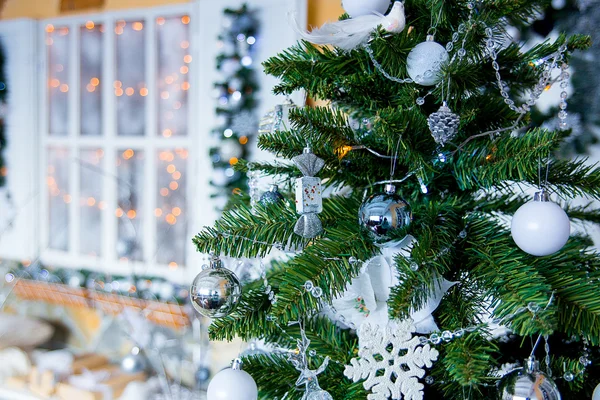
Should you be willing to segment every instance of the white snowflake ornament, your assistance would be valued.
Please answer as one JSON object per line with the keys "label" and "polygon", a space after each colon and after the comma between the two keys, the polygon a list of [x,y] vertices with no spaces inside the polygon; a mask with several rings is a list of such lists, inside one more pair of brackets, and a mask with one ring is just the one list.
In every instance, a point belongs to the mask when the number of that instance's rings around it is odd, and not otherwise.
{"label": "white snowflake ornament", "polygon": [[366,398],[370,400],[384,400],[388,399],[401,400],[422,400],[424,385],[417,380],[425,375],[425,368],[430,368],[440,353],[428,344],[422,345],[418,336],[412,335],[416,330],[411,319],[397,323],[389,323],[386,327],[372,326],[364,323],[359,330],[360,346],[358,354],[360,358],[355,358],[345,367],[344,375],[355,382],[364,380],[363,387],[372,392]]}

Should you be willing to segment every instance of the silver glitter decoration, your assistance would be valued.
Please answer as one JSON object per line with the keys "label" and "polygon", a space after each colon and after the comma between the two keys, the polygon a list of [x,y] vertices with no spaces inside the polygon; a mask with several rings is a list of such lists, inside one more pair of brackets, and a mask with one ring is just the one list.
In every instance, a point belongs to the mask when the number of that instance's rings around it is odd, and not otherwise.
{"label": "silver glitter decoration", "polygon": [[277,185],[272,185],[269,191],[266,192],[262,194],[259,201],[263,206],[267,206],[271,204],[275,204],[280,202],[284,200],[284,199],[283,195],[279,192],[278,187]]}
{"label": "silver glitter decoration", "polygon": [[460,120],[459,116],[451,111],[444,100],[443,104],[437,112],[431,114],[428,119],[428,124],[432,135],[436,143],[437,143],[443,147],[448,141],[453,139],[457,135]]}
{"label": "silver glitter decoration", "polygon": [[317,215],[322,211],[322,196],[321,192],[320,179],[314,177],[324,166],[324,161],[318,157],[307,147],[302,154],[293,158],[294,163],[302,173],[304,177],[296,179],[296,211],[301,215],[294,228],[295,233],[305,238],[313,238],[320,234],[323,230],[321,222]]}

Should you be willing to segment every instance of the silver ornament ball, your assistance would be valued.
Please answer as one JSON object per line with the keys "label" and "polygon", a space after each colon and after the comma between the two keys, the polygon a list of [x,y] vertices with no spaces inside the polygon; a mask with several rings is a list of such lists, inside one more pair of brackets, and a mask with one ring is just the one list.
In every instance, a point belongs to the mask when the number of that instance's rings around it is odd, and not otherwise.
{"label": "silver ornament ball", "polygon": [[525,363],[524,368],[518,369],[508,374],[502,378],[499,388],[500,392],[499,400],[561,400],[561,395],[554,381],[543,372],[539,370],[539,363],[530,357]]}
{"label": "silver ornament ball", "polygon": [[412,49],[407,58],[407,70],[409,77],[416,83],[425,86],[432,86],[438,83],[441,78],[440,73],[441,67],[447,62],[449,57],[448,53],[444,47],[433,40],[433,36],[429,35],[426,41],[419,44]]}
{"label": "silver ornament ball", "polygon": [[284,200],[284,199],[283,195],[279,192],[278,187],[277,185],[272,185],[269,191],[264,192],[261,196],[259,202],[261,205],[265,206],[278,203]]}
{"label": "silver ornament ball", "polygon": [[148,363],[146,357],[141,353],[140,348],[134,347],[129,354],[124,357],[121,361],[120,368],[125,373],[131,374],[135,374],[147,371],[148,367]]}
{"label": "silver ornament ball", "polygon": [[197,312],[206,317],[219,318],[229,315],[237,306],[240,300],[242,293],[242,287],[240,282],[236,275],[231,271],[222,267],[221,260],[217,257],[213,257],[210,267],[206,269],[196,276],[190,288],[190,296],[193,307]]}
{"label": "silver ornament ball", "polygon": [[459,116],[451,111],[444,100],[443,104],[437,112],[431,114],[428,118],[428,125],[435,142],[443,147],[446,143],[454,138],[458,132],[460,120]]}
{"label": "silver ornament ball", "polygon": [[408,227],[412,221],[412,213],[409,204],[396,193],[396,189],[394,185],[386,185],[385,192],[372,195],[361,206],[359,212],[359,222],[361,226],[367,229],[375,240],[383,240],[388,239],[390,234],[404,228]]}

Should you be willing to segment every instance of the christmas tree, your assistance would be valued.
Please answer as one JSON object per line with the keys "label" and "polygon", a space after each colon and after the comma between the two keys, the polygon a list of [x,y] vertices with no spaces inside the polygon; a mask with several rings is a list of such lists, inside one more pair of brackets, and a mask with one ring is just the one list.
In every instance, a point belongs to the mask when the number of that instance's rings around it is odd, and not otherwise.
{"label": "christmas tree", "polygon": [[[506,36],[506,21],[528,20],[545,5],[543,1],[519,0],[468,1],[432,0],[381,1],[344,0],[346,15],[306,34],[305,40],[263,63],[267,73],[280,78],[275,94],[287,95],[302,90],[311,98],[329,101],[327,106],[297,107],[285,102],[269,116],[258,145],[281,159],[273,162],[237,162],[238,171],[269,176],[282,192],[226,211],[213,227],[204,228],[193,240],[200,252],[213,254],[212,266],[196,277],[190,292],[197,311],[215,317],[210,328],[211,339],[264,339],[271,352],[243,356],[243,376],[237,362],[225,380],[217,374],[208,399],[256,399],[253,378],[263,399],[561,399],[590,398],[600,379],[600,260],[583,228],[600,220],[600,212],[590,207],[569,205],[577,195],[600,200],[600,170],[582,160],[556,160],[552,156],[568,135],[566,87],[572,53],[590,47],[589,36],[561,36],[525,51]],[[555,84],[562,87],[557,130],[529,129],[531,109],[546,86]],[[262,259],[276,251],[286,255],[267,263],[262,277],[241,287],[236,276],[222,266],[220,257]]]}

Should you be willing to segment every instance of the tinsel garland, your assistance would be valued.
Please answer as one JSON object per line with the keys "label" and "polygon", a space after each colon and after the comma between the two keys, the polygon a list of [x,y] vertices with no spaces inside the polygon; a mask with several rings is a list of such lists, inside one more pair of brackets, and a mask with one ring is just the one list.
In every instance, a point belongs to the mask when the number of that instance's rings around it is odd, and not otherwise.
{"label": "tinsel garland", "polygon": [[257,119],[256,110],[257,102],[255,94],[258,89],[254,68],[255,62],[254,57],[259,23],[254,11],[244,4],[240,9],[224,9],[223,31],[218,38],[217,45],[220,50],[216,60],[216,66],[223,78],[214,84],[214,92],[217,103],[216,111],[219,125],[212,131],[219,143],[209,150],[214,170],[211,184],[217,189],[212,196],[227,198],[233,194],[238,195],[247,191],[246,176],[234,170],[235,165],[241,159],[247,158],[249,151],[249,144],[257,130]]}

